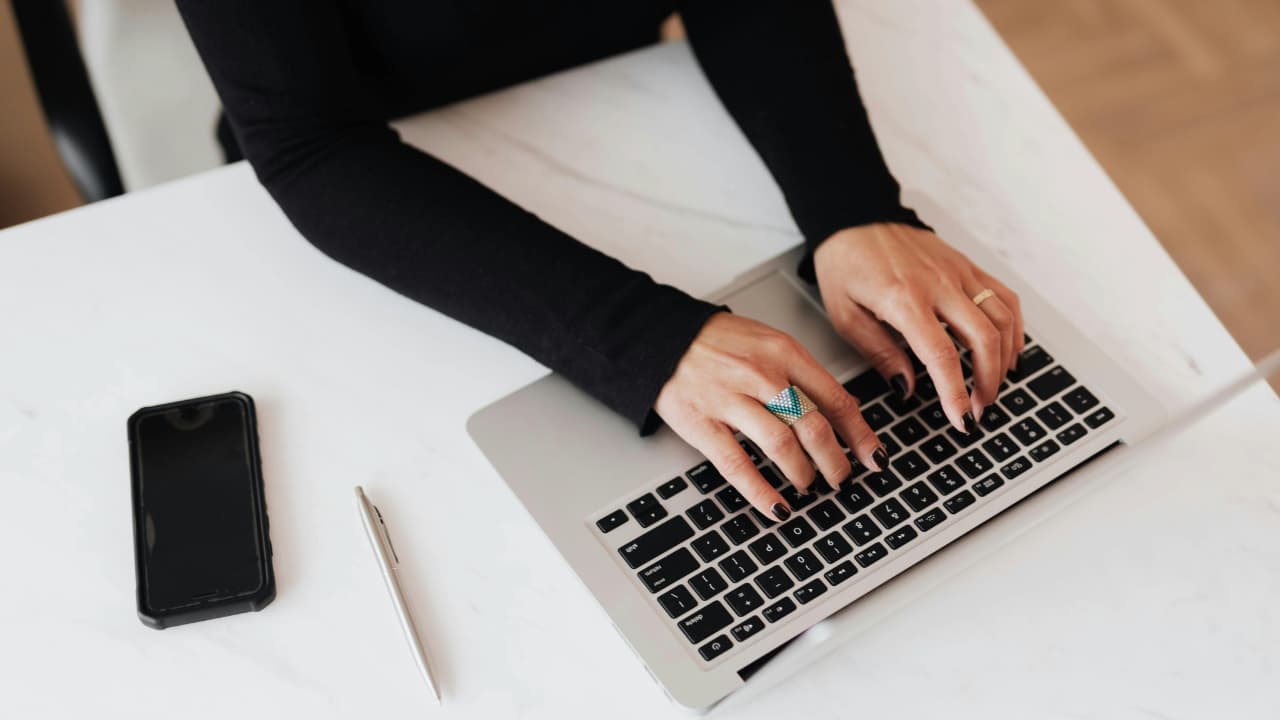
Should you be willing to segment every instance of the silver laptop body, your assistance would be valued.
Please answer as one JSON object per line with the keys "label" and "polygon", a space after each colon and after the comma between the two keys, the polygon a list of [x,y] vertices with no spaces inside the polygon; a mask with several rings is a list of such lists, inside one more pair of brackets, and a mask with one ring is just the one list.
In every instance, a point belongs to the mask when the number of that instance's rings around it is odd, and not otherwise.
{"label": "silver laptop body", "polygon": [[[945,238],[1020,294],[1031,343],[1044,349],[1053,361],[1002,391],[1002,399],[1021,389],[1035,405],[996,428],[965,449],[946,429],[929,427],[928,437],[898,450],[895,460],[940,436],[950,437],[958,453],[929,468],[881,494],[862,484],[870,499],[827,492],[797,512],[814,531],[795,532],[797,544],[744,509],[719,502],[720,485],[703,494],[689,473],[705,460],[667,429],[642,440],[633,426],[554,373],[478,411],[467,423],[472,438],[606,611],[619,632],[674,701],[689,708],[706,709],[742,687],[755,670],[793,639],[1087,460],[1152,426],[1163,415],[1161,406],[1047,302],[981,245],[934,213],[921,212]],[[801,251],[796,249],[766,262],[710,299],[792,334],[843,383],[871,368],[830,329],[815,292],[794,275]],[[665,516],[643,528],[633,514],[605,533],[598,522],[652,492]],[[753,537],[734,543],[724,526],[741,514],[759,528]],[[902,522],[881,522],[875,511],[895,497],[911,516]],[[775,569],[793,584],[769,596],[758,579]],[[780,537],[781,556],[759,555],[750,547],[770,534]],[[1063,383],[1036,379],[1058,367],[1066,369],[1069,386],[1054,390]],[[987,463],[965,463],[977,476],[957,471],[962,457],[976,449]],[[645,535],[665,524],[657,559]],[[757,567],[746,576],[740,561],[727,570],[726,559],[739,553]],[[677,477],[687,486],[667,498],[656,491]],[[1011,431],[1026,418],[1044,434],[1022,442],[1033,426],[1021,425],[1021,437]],[[902,418],[892,412],[892,421],[877,431],[889,439]],[[704,543],[711,530],[725,538],[719,550]],[[1037,414],[1053,403],[1060,410],[1046,415],[1055,427]],[[1000,434],[1006,437],[992,452],[983,446]],[[708,523],[706,501],[723,517]],[[905,501],[909,491],[917,503],[930,502],[919,510]],[[1097,400],[1088,408],[1079,387]],[[863,405],[886,408],[883,397]],[[708,568],[723,581],[708,584]],[[664,577],[663,561],[676,568]],[[1029,384],[1050,394],[1042,399]],[[832,524],[832,506],[841,517]]]}

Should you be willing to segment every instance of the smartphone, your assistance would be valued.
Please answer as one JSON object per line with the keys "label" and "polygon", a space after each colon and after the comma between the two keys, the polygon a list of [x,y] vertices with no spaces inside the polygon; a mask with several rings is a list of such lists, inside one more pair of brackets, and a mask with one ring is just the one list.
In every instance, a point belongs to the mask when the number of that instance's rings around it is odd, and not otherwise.
{"label": "smartphone", "polygon": [[264,496],[254,403],[249,396],[239,391],[139,409],[128,419],[138,614],[143,623],[157,629],[264,608],[275,596],[275,586],[267,510]]}

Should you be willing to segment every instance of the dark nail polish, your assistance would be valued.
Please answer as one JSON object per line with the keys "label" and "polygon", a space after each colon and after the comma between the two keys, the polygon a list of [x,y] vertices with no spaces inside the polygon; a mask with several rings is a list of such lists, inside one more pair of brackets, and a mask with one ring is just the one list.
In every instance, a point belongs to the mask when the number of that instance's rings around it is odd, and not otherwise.
{"label": "dark nail polish", "polygon": [[872,457],[877,466],[879,471],[885,471],[889,469],[889,460],[888,455],[884,447],[881,447],[874,451]]}
{"label": "dark nail polish", "polygon": [[891,378],[890,383],[899,401],[907,399],[908,389],[906,379],[903,374],[896,374]]}
{"label": "dark nail polish", "polygon": [[978,430],[977,424],[972,412],[966,412],[962,418],[964,423],[965,431],[968,435],[974,435]]}
{"label": "dark nail polish", "polygon": [[780,522],[785,521],[791,517],[791,511],[785,504],[778,502],[771,507],[771,511],[774,517]]}

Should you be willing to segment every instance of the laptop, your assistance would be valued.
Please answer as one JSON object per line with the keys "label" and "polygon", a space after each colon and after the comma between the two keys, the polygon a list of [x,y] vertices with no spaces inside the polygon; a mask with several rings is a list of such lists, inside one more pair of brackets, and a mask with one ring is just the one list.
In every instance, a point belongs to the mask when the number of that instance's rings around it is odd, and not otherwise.
{"label": "laptop", "polygon": [[[971,437],[950,427],[920,366],[915,397],[900,402],[869,364],[832,331],[815,289],[795,276],[802,249],[788,251],[761,264],[709,298],[795,336],[861,402],[863,415],[891,452],[891,470],[875,473],[853,460],[854,476],[837,489],[822,488],[805,497],[795,492],[763,453],[742,439],[766,478],[777,486],[796,512],[782,524],[755,512],[701,455],[668,430],[641,439],[633,426],[556,374],[543,378],[476,412],[466,425],[472,438],[605,610],[618,631],[673,701],[688,708],[707,709],[743,687],[760,668],[810,630],[935,555],[941,563],[966,534],[1004,512],[1018,513],[1018,502],[1118,444],[1134,440],[1164,417],[1161,405],[993,254],[935,208],[914,204],[939,234],[1021,295],[1028,341],[1019,363]],[[848,634],[825,632],[809,643],[836,642]]]}

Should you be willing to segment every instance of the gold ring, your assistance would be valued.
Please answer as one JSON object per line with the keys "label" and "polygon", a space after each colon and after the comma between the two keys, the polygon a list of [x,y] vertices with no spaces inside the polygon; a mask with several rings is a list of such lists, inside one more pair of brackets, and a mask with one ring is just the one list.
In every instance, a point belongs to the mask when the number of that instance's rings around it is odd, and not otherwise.
{"label": "gold ring", "polygon": [[975,305],[980,306],[983,302],[992,297],[995,296],[995,291],[989,288],[983,290],[973,297],[972,300]]}

